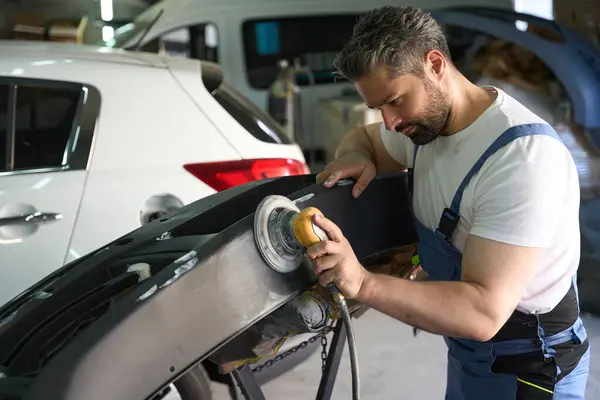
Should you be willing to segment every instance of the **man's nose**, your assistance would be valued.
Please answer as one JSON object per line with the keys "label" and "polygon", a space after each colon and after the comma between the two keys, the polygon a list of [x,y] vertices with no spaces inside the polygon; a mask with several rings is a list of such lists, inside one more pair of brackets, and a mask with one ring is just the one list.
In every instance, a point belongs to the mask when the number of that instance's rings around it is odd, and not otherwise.
{"label": "man's nose", "polygon": [[388,131],[392,131],[401,121],[401,119],[390,110],[385,107],[385,106],[381,108],[382,119],[383,118],[385,126]]}

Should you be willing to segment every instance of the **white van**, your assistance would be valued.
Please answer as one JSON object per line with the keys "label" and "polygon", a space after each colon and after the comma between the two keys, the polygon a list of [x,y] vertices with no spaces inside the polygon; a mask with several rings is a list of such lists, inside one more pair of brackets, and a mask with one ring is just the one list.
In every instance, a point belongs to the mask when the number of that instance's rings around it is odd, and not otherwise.
{"label": "white van", "polygon": [[[260,107],[266,109],[268,88],[278,72],[277,63],[280,59],[296,60],[312,72],[295,75],[302,90],[303,132],[316,135],[309,143],[318,146],[322,136],[332,132],[324,129],[317,104],[323,99],[340,96],[344,90],[354,91],[353,86],[342,82],[334,83],[331,61],[350,36],[355,22],[359,15],[372,8],[393,3],[381,0],[301,0],[293,1],[253,0],[162,0],[116,31],[104,45],[112,47],[158,50],[161,45],[169,52],[175,52],[189,57],[218,62],[222,66],[225,78]],[[600,113],[596,112],[600,97],[600,82],[597,78],[597,71],[600,66],[600,53],[590,42],[572,29],[552,21],[513,11],[513,0],[420,0],[410,3],[430,10],[446,31],[453,58],[463,64],[463,73],[471,75],[469,61],[482,45],[486,38],[497,38],[520,46],[531,51],[551,70],[564,89],[572,105],[574,121],[589,131],[589,138],[600,151]],[[296,139],[304,149],[308,146],[302,135]],[[315,77],[309,88],[309,76]],[[527,25],[538,27],[529,31]]]}
{"label": "white van", "polygon": [[[157,3],[135,18],[133,22],[116,30],[113,37],[103,42],[104,46],[153,51],[162,50],[187,57],[219,62],[228,81],[260,107],[266,108],[268,89],[278,72],[277,62],[284,58],[291,62],[298,62],[312,73],[298,73],[296,78],[302,90],[302,119],[304,131],[308,134],[321,131],[318,117],[315,113],[315,104],[322,99],[340,96],[344,90],[354,90],[353,86],[343,82],[333,83],[332,62],[336,54],[351,35],[353,26],[359,16],[369,9],[395,3],[384,0],[299,0],[291,1],[257,0],[164,0]],[[417,0],[409,3],[428,9],[461,5],[488,5],[512,10],[512,0]],[[307,138],[301,135],[295,139],[306,149]],[[320,142],[319,133],[310,141],[316,145]],[[315,78],[309,89],[310,78]]]}

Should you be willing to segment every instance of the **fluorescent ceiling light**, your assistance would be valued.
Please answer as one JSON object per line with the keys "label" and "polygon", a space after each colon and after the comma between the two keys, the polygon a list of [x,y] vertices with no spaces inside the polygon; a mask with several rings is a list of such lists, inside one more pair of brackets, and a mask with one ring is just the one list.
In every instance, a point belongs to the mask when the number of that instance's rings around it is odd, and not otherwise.
{"label": "fluorescent ceiling light", "polygon": [[114,38],[114,28],[110,26],[104,26],[102,29],[102,40],[106,42]]}
{"label": "fluorescent ceiling light", "polygon": [[111,21],[113,18],[113,4],[112,0],[100,0],[100,5],[101,19],[105,21]]}

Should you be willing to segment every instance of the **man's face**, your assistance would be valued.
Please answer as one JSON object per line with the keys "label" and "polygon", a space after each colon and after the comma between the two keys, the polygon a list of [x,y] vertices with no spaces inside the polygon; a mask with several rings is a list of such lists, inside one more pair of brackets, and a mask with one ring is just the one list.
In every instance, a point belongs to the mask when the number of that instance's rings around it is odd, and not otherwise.
{"label": "man's face", "polygon": [[385,125],[388,130],[394,130],[407,136],[417,145],[423,145],[434,140],[442,133],[447,121],[451,107],[449,97],[441,90],[432,77],[426,74],[422,77],[410,74],[403,75],[391,78],[385,68],[380,68],[372,76],[364,77],[355,82],[356,87],[368,107],[381,110]]}

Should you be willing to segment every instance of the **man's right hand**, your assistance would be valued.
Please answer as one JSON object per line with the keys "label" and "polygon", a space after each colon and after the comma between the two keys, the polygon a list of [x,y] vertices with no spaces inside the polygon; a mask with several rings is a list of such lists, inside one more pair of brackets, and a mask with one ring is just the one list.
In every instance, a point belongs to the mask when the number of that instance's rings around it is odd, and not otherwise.
{"label": "man's right hand", "polygon": [[316,177],[317,183],[323,183],[324,186],[329,188],[342,179],[349,178],[355,178],[356,182],[353,188],[352,193],[355,198],[359,196],[366,188],[370,182],[376,175],[376,167],[372,160],[366,155],[358,151],[354,151],[346,154],[335,160],[325,167],[326,168]]}

